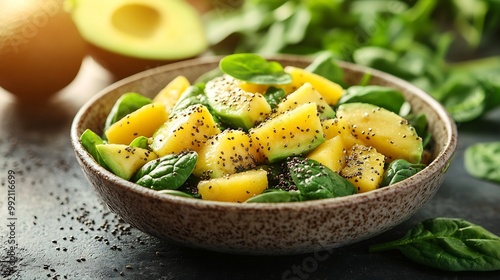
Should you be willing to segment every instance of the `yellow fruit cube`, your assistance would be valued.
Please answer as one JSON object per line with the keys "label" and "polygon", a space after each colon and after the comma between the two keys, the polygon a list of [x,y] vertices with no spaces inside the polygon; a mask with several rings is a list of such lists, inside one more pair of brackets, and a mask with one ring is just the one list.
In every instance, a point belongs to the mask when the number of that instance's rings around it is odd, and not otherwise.
{"label": "yellow fruit cube", "polygon": [[223,177],[200,181],[197,186],[198,190],[203,200],[208,200],[230,202],[236,202],[241,203],[254,196],[263,192],[268,187],[267,172],[264,170],[250,170],[230,175],[227,175]]}
{"label": "yellow fruit cube", "polygon": [[162,104],[158,103],[153,103],[144,106],[122,118],[108,128],[105,133],[108,143],[120,144],[124,144],[128,145],[133,140],[139,136],[151,137],[154,133],[168,118],[168,114]]}
{"label": "yellow fruit cube", "polygon": [[247,92],[264,94],[267,90],[269,87],[269,85],[265,85],[249,83],[249,82],[242,81],[239,83],[239,87],[243,90]]}
{"label": "yellow fruit cube", "polygon": [[404,159],[412,163],[419,163],[421,160],[423,149],[422,139],[417,134],[413,126],[407,120],[395,113],[388,110],[371,104],[363,103],[347,103],[339,106],[337,113],[337,117],[350,125],[351,135],[363,142],[367,146],[371,146],[377,149],[377,151],[385,155],[389,162],[398,159]]}
{"label": "yellow fruit cube", "polygon": [[339,135],[342,139],[344,146],[348,151],[352,146],[356,144],[363,144],[363,142],[352,135],[352,128],[344,119],[340,118],[336,118],[332,119],[325,119],[321,121],[322,128],[326,139],[331,139]]}
{"label": "yellow fruit cube", "polygon": [[179,75],[171,81],[154,97],[153,102],[161,103],[165,106],[165,110],[169,113],[176,103],[183,92],[190,86],[190,82],[185,76]]}
{"label": "yellow fruit cube", "polygon": [[312,85],[314,89],[318,91],[323,97],[326,102],[330,105],[336,105],[338,101],[343,94],[345,90],[340,85],[324,77],[314,73],[308,71],[302,68],[291,66],[287,66],[283,69],[291,75],[293,80],[291,84],[279,87],[282,88],[288,93],[293,92],[305,83],[308,82]]}
{"label": "yellow fruit cube", "polygon": [[252,140],[248,133],[241,130],[228,129],[210,138],[202,148],[198,151],[198,160],[194,170],[193,174],[199,177],[207,177],[214,178],[221,177],[228,174],[233,174],[248,169],[255,168],[256,164],[256,145],[253,145]]}
{"label": "yellow fruit cube", "polygon": [[306,156],[307,158],[315,160],[319,162],[333,171],[339,173],[340,171],[345,165],[346,149],[340,136],[336,136],[327,140],[323,143],[317,147]]}
{"label": "yellow fruit cube", "polygon": [[309,103],[315,103],[317,106],[317,108],[320,118],[330,118],[335,117],[335,112],[330,106],[323,98],[321,94],[314,89],[312,85],[308,81],[302,85],[295,91],[287,95],[285,99],[280,102],[275,110],[275,115],[295,108],[302,104]]}
{"label": "yellow fruit cube", "polygon": [[370,191],[378,188],[383,178],[385,160],[385,156],[377,151],[375,148],[356,144],[347,152],[346,163],[345,167],[341,170],[340,175],[350,181],[356,188],[359,193]]}
{"label": "yellow fruit cube", "polygon": [[259,145],[259,153],[270,162],[276,162],[291,156],[301,155],[309,152],[325,141],[322,130],[321,123],[318,113],[316,104],[312,103],[306,103],[276,116],[250,130],[250,134],[254,143]]}
{"label": "yellow fruit cube", "polygon": [[160,156],[171,154],[176,154],[181,152],[190,150],[195,151],[199,151],[203,144],[212,136],[221,132],[209,111],[204,105],[193,105],[179,112],[167,121],[154,133],[150,146],[152,150]]}

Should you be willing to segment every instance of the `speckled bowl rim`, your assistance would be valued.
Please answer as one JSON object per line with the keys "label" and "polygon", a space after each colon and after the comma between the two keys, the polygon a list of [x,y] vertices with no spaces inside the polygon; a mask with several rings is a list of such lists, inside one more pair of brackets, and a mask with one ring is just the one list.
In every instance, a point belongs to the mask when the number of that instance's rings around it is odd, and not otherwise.
{"label": "speckled bowl rim", "polygon": [[[201,210],[205,210],[225,208],[229,210],[247,210],[252,211],[267,210],[274,210],[298,212],[305,208],[315,208],[319,209],[343,207],[381,198],[399,192],[403,189],[416,187],[424,179],[438,172],[446,172],[457,146],[457,128],[451,116],[442,105],[425,92],[410,83],[389,74],[367,67],[346,62],[338,61],[339,65],[358,71],[370,72],[371,74],[401,87],[406,88],[435,111],[445,125],[447,138],[442,149],[428,166],[418,173],[410,178],[387,187],[377,189],[369,192],[342,197],[300,202],[272,203],[240,203],[209,201],[161,194],[154,190],[148,189],[119,177],[100,166],[87,152],[82,145],[79,138],[84,129],[81,125],[89,109],[105,95],[115,89],[134,81],[144,78],[153,73],[171,71],[176,69],[195,66],[201,64],[212,64],[218,62],[221,57],[215,56],[211,57],[203,57],[170,64],[147,70],[136,74],[116,82],[103,89],[85,103],[76,114],[70,129],[71,142],[77,157],[92,171],[115,184],[123,185],[124,190],[133,192],[140,196],[151,198],[159,202],[176,204],[195,208]],[[312,62],[311,58],[303,56],[287,55],[278,55],[269,57],[274,60],[282,59],[303,62]]]}

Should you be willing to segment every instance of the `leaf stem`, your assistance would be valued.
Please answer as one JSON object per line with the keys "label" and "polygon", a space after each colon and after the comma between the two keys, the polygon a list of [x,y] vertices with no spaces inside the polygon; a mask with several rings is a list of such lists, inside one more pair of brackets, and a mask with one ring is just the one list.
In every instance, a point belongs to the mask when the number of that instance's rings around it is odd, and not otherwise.
{"label": "leaf stem", "polygon": [[397,240],[376,244],[370,245],[368,249],[369,253],[373,253],[390,250],[397,249],[401,246],[412,242],[409,240],[405,238],[402,238]]}

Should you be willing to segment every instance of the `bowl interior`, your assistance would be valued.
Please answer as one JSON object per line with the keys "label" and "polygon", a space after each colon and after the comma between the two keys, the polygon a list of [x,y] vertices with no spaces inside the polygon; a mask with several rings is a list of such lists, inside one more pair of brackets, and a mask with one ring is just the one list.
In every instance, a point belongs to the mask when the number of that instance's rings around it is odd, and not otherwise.
{"label": "bowl interior", "polygon": [[[438,189],[456,148],[456,128],[454,122],[441,105],[424,92],[407,82],[376,70],[343,62],[339,62],[345,73],[346,83],[357,84],[367,72],[371,72],[370,84],[388,86],[399,90],[403,93],[415,112],[425,113],[435,142],[432,153],[432,162],[416,176],[388,187],[365,193],[347,197],[295,203],[265,204],[244,204],[206,201],[161,195],[156,192],[118,178],[98,165],[86,152],[79,141],[79,136],[87,127],[100,134],[106,118],[116,100],[124,93],[133,91],[152,97],[177,75],[184,75],[192,82],[202,74],[217,67],[220,57],[206,57],[163,66],[145,71],[120,81],[103,90],[85,104],[76,115],[71,130],[71,138],[77,158],[85,174],[106,204],[126,221],[145,232],[189,246],[233,253],[282,254],[310,252],[319,248],[337,247],[368,238],[401,223],[428,201]],[[305,67],[312,62],[309,58],[284,55],[272,58],[284,65]],[[260,230],[248,230],[248,225],[267,227],[269,223],[276,225],[272,228],[273,236],[266,235]],[[307,239],[302,238],[302,234],[309,235]],[[364,223],[352,222],[353,218]],[[219,238],[223,231],[226,238]],[[180,208],[184,211],[179,219]],[[367,213],[366,208],[374,210]],[[247,237],[243,242],[241,236]],[[295,224],[295,220],[303,222]]]}

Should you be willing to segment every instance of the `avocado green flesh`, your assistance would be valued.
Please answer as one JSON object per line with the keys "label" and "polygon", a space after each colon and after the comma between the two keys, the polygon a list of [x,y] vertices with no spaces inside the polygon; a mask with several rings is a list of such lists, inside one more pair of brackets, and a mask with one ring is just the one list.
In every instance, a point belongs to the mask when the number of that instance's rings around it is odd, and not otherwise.
{"label": "avocado green flesh", "polygon": [[262,150],[269,162],[273,163],[291,156],[296,156],[307,153],[315,148],[325,141],[322,130],[320,118],[318,116],[316,104],[312,103],[307,103],[293,109],[277,116],[263,123],[254,129],[250,130],[252,139],[259,143]]}
{"label": "avocado green flesh", "polygon": [[228,76],[224,76],[220,77],[217,77],[206,84],[205,93],[206,91],[207,100],[210,106],[221,120],[233,128],[242,128],[247,130],[253,127],[259,122],[264,120],[267,115],[271,112],[271,107],[267,102],[262,94],[247,92],[241,89],[238,84],[238,81]]}
{"label": "avocado green flesh", "polygon": [[136,171],[151,159],[157,158],[156,155],[145,149],[139,148],[132,148],[128,145],[116,144],[100,144],[95,146],[104,163],[105,162],[111,172],[124,179],[129,180],[134,175]]}

